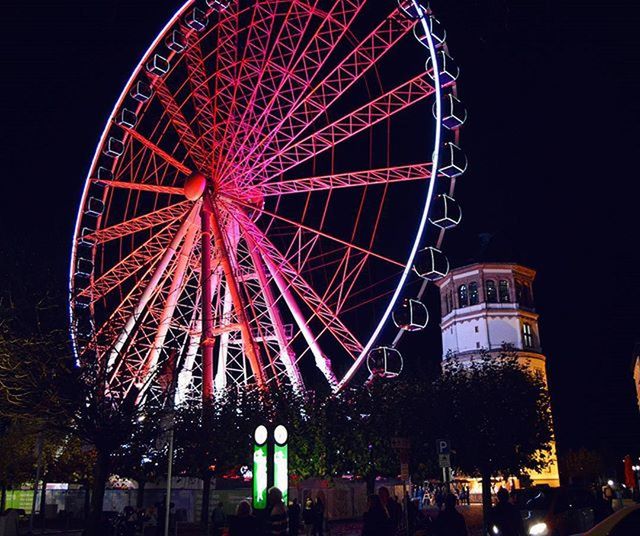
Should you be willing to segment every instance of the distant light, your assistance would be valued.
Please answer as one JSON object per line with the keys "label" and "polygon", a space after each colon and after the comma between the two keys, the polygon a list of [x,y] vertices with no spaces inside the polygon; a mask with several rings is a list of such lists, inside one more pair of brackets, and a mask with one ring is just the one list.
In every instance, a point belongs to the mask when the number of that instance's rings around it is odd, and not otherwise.
{"label": "distant light", "polygon": [[137,421],[141,423],[142,422],[146,419],[146,415],[142,414],[138,416]]}
{"label": "distant light", "polygon": [[612,480],[608,480],[607,483],[609,486],[613,486],[614,485],[614,481]]}
{"label": "distant light", "polygon": [[499,530],[497,526],[493,524],[492,529],[493,534],[498,535],[500,531]]}
{"label": "distant light", "polygon": [[529,530],[529,534],[532,536],[542,536],[548,534],[548,527],[546,523],[542,522],[533,525]]}

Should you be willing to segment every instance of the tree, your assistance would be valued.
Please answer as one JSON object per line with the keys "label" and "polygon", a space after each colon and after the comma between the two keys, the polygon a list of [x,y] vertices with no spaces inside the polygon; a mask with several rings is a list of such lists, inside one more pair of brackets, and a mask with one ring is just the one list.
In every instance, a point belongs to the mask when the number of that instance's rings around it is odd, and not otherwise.
{"label": "tree", "polygon": [[199,404],[191,403],[177,409],[175,414],[174,439],[176,458],[176,469],[178,473],[203,479],[202,514],[201,521],[203,528],[208,526],[210,487],[212,477],[224,475],[250,463],[251,457],[251,449],[253,432],[257,423],[261,422],[264,409],[262,398],[263,394],[255,389],[231,387],[219,394],[208,404],[203,407]]}
{"label": "tree", "polygon": [[37,429],[27,419],[17,419],[13,420],[3,419],[0,423],[0,440],[2,447],[0,451],[0,512],[3,512],[6,506],[6,495],[8,490],[27,481],[33,477],[33,470],[35,462],[34,452],[36,443]]}
{"label": "tree", "polygon": [[602,476],[605,471],[605,466],[603,458],[599,452],[587,449],[583,447],[578,450],[570,450],[560,457],[559,462],[559,466],[562,476],[568,480],[569,484],[575,484],[586,485],[598,481]]}
{"label": "tree", "polygon": [[509,476],[521,474],[531,470],[541,471],[548,463],[546,453],[551,449],[552,433],[550,403],[546,385],[541,375],[533,373],[506,348],[498,356],[484,352],[478,359],[462,364],[454,358],[445,360],[442,376],[435,382],[435,398],[437,402],[437,428],[443,436],[451,439],[455,454],[454,463],[465,475],[481,477],[483,486],[483,506],[486,516],[491,505],[491,475]]}
{"label": "tree", "polygon": [[120,476],[133,479],[138,483],[137,498],[137,507],[142,507],[144,503],[144,493],[147,482],[155,480],[162,472],[161,466],[166,463],[167,452],[160,440],[164,431],[157,421],[146,417],[134,426],[132,434],[125,443],[119,446],[113,454],[112,470]]}

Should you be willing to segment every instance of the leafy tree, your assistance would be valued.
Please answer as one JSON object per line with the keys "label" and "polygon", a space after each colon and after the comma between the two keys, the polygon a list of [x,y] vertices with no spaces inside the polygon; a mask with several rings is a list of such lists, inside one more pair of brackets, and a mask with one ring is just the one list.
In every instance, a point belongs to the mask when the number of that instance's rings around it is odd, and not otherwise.
{"label": "leafy tree", "polygon": [[0,512],[3,512],[6,506],[6,494],[8,490],[27,481],[33,477],[33,471],[35,460],[34,452],[36,443],[37,428],[26,419],[17,419],[13,420],[3,419],[0,423],[0,467]]}
{"label": "leafy tree", "polygon": [[437,402],[437,428],[443,436],[450,438],[455,452],[454,464],[466,475],[482,477],[483,491],[483,506],[486,514],[491,505],[491,475],[519,475],[529,470],[541,470],[549,463],[544,453],[550,450],[552,438],[551,415],[548,391],[542,376],[532,373],[510,350],[506,349],[497,356],[484,352],[479,358],[463,364],[454,358],[445,361],[441,377],[435,383],[435,398]]}
{"label": "leafy tree", "polygon": [[605,466],[603,458],[599,452],[587,449],[583,447],[577,450],[570,450],[560,457],[559,462],[560,471],[563,477],[567,479],[570,484],[580,484],[585,485],[599,480],[605,471]]}
{"label": "leafy tree", "polygon": [[222,476],[244,465],[249,465],[251,458],[252,435],[256,425],[262,421],[261,415],[264,410],[261,393],[254,389],[233,387],[226,390],[203,408],[198,404],[189,404],[177,409],[175,414],[174,439],[176,458],[176,469],[178,473],[203,479],[202,513],[201,522],[204,528],[208,525],[210,488],[211,478]]}
{"label": "leafy tree", "polygon": [[156,479],[162,472],[162,468],[166,461],[166,449],[160,440],[164,431],[155,420],[144,417],[134,427],[131,435],[126,442],[119,446],[113,454],[112,470],[120,476],[135,480],[138,484],[137,497],[137,506],[142,507],[144,503],[144,492],[147,483]]}

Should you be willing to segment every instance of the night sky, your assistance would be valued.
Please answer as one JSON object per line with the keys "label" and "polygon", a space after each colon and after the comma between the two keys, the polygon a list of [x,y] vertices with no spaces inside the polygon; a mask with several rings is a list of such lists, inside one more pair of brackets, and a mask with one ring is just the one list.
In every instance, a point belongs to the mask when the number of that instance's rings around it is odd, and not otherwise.
{"label": "night sky", "polygon": [[[494,237],[485,253],[497,260],[517,260],[539,270],[535,290],[543,348],[546,354],[560,451],[581,446],[604,449],[613,463],[626,453],[640,456],[640,422],[631,373],[633,343],[640,340],[640,257],[638,236],[637,135],[640,82],[639,8],[634,0],[593,3],[563,0],[433,0],[432,5],[449,32],[449,46],[462,70],[459,91],[471,114],[462,139],[472,167],[458,183],[457,198],[465,211],[463,225],[446,239],[444,248],[456,266],[477,258],[482,232]],[[64,294],[73,224],[81,190],[95,146],[111,108],[141,54],[181,2],[96,0],[69,2],[2,1],[0,132],[0,255],[4,274],[16,265],[21,273],[11,275],[15,283],[26,273],[36,272]],[[435,361],[440,357],[439,332],[435,321],[429,332],[412,344],[420,359]]]}

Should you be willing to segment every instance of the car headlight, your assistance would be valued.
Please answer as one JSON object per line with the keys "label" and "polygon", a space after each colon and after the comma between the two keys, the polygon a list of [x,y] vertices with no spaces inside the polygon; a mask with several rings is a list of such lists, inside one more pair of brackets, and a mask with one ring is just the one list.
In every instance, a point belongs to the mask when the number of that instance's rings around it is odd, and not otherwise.
{"label": "car headlight", "polygon": [[546,523],[544,522],[540,522],[533,525],[529,528],[529,534],[532,536],[543,536],[548,534],[548,527]]}

